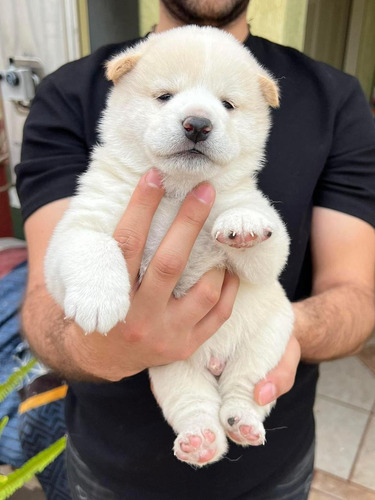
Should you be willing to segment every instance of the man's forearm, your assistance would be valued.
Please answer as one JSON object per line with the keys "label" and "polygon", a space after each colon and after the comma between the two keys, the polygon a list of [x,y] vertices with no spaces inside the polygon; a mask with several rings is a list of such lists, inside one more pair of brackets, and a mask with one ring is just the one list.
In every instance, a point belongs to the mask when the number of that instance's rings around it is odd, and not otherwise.
{"label": "man's forearm", "polygon": [[[341,285],[330,289],[297,303],[293,303],[296,319],[294,333],[301,346],[302,359],[314,362],[342,357],[356,352],[364,343],[374,327],[375,317],[374,294],[371,290],[350,285]],[[28,291],[22,313],[23,330],[32,349],[45,364],[64,377],[71,380],[102,382],[111,378],[97,376],[92,373],[92,367],[98,368],[101,360],[95,360],[95,352],[90,352],[88,338],[74,331],[74,323],[64,320],[64,313],[49,295],[43,286]],[[105,356],[105,342],[108,338],[103,337],[99,339],[103,344],[101,354]]]}
{"label": "man's forearm", "polygon": [[[85,371],[80,363],[76,361],[77,357],[72,355],[70,350],[73,346],[71,342],[67,342],[67,337],[72,334],[72,323],[64,319],[64,314],[62,310],[54,301],[43,286],[35,288],[27,293],[22,310],[22,322],[23,332],[27,339],[32,350],[41,361],[61,376],[69,380],[74,380],[92,382],[100,382],[104,380]],[[84,356],[83,350],[81,355]]]}
{"label": "man's forearm", "polygon": [[295,324],[294,333],[301,345],[301,356],[304,360],[314,362],[338,358],[355,353],[360,349],[374,328],[375,315],[374,292],[368,288],[344,284],[331,288],[312,297],[293,304],[295,313]]}

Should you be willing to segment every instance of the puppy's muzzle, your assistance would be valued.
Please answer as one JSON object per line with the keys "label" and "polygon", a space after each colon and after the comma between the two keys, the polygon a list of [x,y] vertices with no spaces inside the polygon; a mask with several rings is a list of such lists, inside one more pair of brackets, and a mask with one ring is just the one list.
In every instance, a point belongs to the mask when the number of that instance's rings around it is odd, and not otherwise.
{"label": "puppy's muzzle", "polygon": [[195,143],[206,140],[212,130],[213,126],[210,120],[206,118],[198,117],[194,116],[190,116],[185,118],[182,125],[185,130],[185,134],[188,139]]}

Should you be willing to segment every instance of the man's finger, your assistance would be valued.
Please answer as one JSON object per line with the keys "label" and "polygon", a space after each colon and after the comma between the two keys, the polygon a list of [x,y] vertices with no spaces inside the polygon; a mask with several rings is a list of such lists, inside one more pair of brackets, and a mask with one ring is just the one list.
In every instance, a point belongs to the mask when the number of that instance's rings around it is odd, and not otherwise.
{"label": "man's finger", "polygon": [[231,315],[238,290],[239,284],[239,278],[235,275],[226,271],[225,274],[223,284],[219,301],[217,303],[200,322],[196,325],[194,333],[197,344],[200,345],[206,341],[211,336],[228,320]]}
{"label": "man's finger", "polygon": [[298,365],[300,360],[301,352],[300,345],[296,338],[292,335],[287,345],[285,352],[278,365],[270,372],[268,374],[265,379],[260,382],[255,386],[254,395],[256,402],[260,405],[264,405],[272,402],[276,399],[290,390],[293,386]]}
{"label": "man's finger", "polygon": [[146,302],[154,309],[164,308],[168,302],[171,294],[187,263],[192,247],[210,212],[215,196],[214,188],[209,183],[203,183],[192,190],[185,199],[175,219],[161,243],[150,263],[141,284],[139,291]]}
{"label": "man's finger", "polygon": [[201,321],[212,309],[219,301],[221,296],[223,284],[225,276],[225,269],[214,268],[205,273],[193,287],[188,292],[184,297],[178,299],[170,298],[173,303],[173,309],[175,316],[181,318],[182,323],[195,325]]}
{"label": "man's finger", "polygon": [[142,176],[137,186],[132,195],[128,205],[122,217],[115,230],[113,237],[117,240],[125,258],[132,286],[137,278],[143,254],[144,248],[153,216],[164,194],[161,176],[157,169],[152,169]]}

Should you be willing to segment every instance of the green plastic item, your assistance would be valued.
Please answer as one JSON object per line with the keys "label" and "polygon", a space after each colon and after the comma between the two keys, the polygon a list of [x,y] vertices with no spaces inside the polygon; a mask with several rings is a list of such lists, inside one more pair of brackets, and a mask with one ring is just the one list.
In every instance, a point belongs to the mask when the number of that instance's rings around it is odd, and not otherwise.
{"label": "green plastic item", "polygon": [[47,448],[29,460],[20,468],[16,470],[7,476],[2,476],[0,480],[0,500],[4,500],[10,497],[14,492],[20,488],[36,474],[41,472],[63,452],[66,446],[66,436],[65,435]]}
{"label": "green plastic item", "polygon": [[1,419],[0,424],[0,438],[1,436],[3,431],[7,424],[9,420],[9,417],[7,416],[5,416]]}
{"label": "green plastic item", "polygon": [[27,364],[16,371],[10,375],[6,382],[0,385],[0,403],[14,390],[15,390],[18,385],[32,368],[36,364],[37,360],[33,358]]}

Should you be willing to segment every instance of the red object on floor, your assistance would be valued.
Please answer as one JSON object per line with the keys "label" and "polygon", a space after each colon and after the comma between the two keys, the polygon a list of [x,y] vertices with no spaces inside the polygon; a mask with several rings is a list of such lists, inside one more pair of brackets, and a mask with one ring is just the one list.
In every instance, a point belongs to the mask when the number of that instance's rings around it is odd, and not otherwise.
{"label": "red object on floor", "polygon": [[0,251],[0,279],[10,272],[10,271],[23,262],[27,260],[27,249],[23,247],[18,248],[11,248],[6,250]]}

